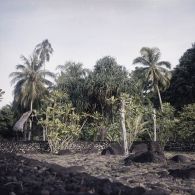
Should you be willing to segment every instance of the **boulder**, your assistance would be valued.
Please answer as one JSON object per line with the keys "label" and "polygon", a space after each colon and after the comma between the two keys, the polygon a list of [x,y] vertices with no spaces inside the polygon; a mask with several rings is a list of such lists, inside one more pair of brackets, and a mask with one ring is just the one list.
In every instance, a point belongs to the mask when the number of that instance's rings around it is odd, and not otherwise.
{"label": "boulder", "polygon": [[146,163],[166,163],[166,159],[162,148],[159,143],[160,142],[148,142],[146,143],[140,143],[136,145],[132,148],[132,153],[134,150],[134,154],[132,156],[132,154],[128,157],[124,159],[125,165],[130,165],[133,163],[131,162]]}
{"label": "boulder", "polygon": [[112,144],[106,148],[102,150],[101,154],[104,155],[123,155],[123,149],[121,145],[117,143],[113,144]]}
{"label": "boulder", "polygon": [[167,195],[171,194],[167,191],[163,189],[155,189],[147,191],[143,194],[146,195]]}
{"label": "boulder", "polygon": [[64,150],[57,151],[59,152],[56,154],[61,155],[68,155],[73,153],[68,149],[64,149]]}
{"label": "boulder", "polygon": [[144,163],[165,163],[166,161],[165,156],[163,155],[158,154],[150,151],[149,151],[147,152],[146,152],[136,155],[128,157],[123,161],[125,161],[125,165],[130,165],[133,163],[131,162]]}
{"label": "boulder", "polygon": [[137,142],[133,143],[132,148],[131,146],[130,152],[131,152],[137,155],[138,154],[144,153],[150,151],[156,153],[163,153],[163,149],[160,145],[159,142],[155,141],[150,141],[148,142]]}
{"label": "boulder", "polygon": [[132,145],[130,152],[131,150],[131,154],[132,153],[136,154],[146,152],[148,151],[148,145],[145,143],[138,143],[140,144],[136,144]]}
{"label": "boulder", "polygon": [[165,154],[163,152],[163,148],[161,146],[159,142],[151,141],[152,142],[148,142],[148,151],[159,154]]}
{"label": "boulder", "polygon": [[188,179],[195,179],[195,166],[193,166],[189,167],[180,169],[170,169],[169,172],[170,175],[177,178]]}
{"label": "boulder", "polygon": [[169,160],[173,161],[177,163],[186,163],[191,161],[191,159],[184,155],[176,155],[169,159]]}

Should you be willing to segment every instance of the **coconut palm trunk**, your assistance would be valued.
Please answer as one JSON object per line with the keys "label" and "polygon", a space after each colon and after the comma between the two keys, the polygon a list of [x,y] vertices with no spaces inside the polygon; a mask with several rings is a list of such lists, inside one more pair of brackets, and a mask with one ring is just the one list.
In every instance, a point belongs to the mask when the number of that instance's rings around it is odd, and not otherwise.
{"label": "coconut palm trunk", "polygon": [[126,132],[125,119],[125,101],[123,98],[121,101],[121,111],[120,109],[121,123],[122,133],[123,139],[124,155],[126,156],[128,155],[128,151],[127,136]]}
{"label": "coconut palm trunk", "polygon": [[159,102],[161,110],[162,111],[163,111],[162,100],[160,92],[158,85],[157,83],[155,86],[155,87],[158,94]]}

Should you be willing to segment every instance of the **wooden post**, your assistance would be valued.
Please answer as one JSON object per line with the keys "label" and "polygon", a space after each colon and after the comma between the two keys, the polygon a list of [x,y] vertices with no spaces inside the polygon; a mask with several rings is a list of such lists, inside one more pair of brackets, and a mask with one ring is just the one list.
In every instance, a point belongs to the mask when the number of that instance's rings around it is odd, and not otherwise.
{"label": "wooden post", "polygon": [[127,156],[129,152],[128,151],[127,137],[126,133],[125,118],[125,100],[123,99],[121,99],[121,111],[120,109],[121,123],[122,133],[123,139],[124,155]]}

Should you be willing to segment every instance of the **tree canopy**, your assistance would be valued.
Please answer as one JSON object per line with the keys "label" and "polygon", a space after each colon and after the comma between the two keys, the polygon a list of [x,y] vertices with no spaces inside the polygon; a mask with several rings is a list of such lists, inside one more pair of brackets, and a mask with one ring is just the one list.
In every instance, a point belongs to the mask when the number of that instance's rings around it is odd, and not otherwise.
{"label": "tree canopy", "polygon": [[172,105],[173,105],[178,108],[182,108],[185,105],[195,103],[195,45],[191,45],[193,46],[185,52],[181,58],[180,57],[179,63],[176,67],[172,72],[172,77],[170,87],[166,93],[164,95],[167,101],[170,101]]}
{"label": "tree canopy", "polygon": [[157,92],[161,109],[162,109],[162,101],[161,97],[160,90],[165,90],[169,87],[170,83],[171,75],[167,68],[169,69],[171,68],[171,64],[169,62],[165,61],[159,61],[160,59],[161,54],[159,49],[157,48],[153,48],[143,47],[140,51],[141,56],[134,59],[133,64],[137,64],[138,63],[142,64],[145,67],[141,69],[143,72],[147,81],[147,85],[148,89],[152,90]]}

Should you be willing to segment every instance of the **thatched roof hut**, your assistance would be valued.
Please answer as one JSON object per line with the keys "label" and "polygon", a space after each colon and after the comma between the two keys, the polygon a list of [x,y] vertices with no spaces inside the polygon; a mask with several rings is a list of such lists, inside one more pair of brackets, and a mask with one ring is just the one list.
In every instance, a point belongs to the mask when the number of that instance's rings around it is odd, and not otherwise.
{"label": "thatched roof hut", "polygon": [[33,111],[27,111],[29,112],[25,112],[16,123],[13,128],[14,131],[18,131],[23,132],[24,130],[24,126],[25,124],[28,120],[32,112]]}

